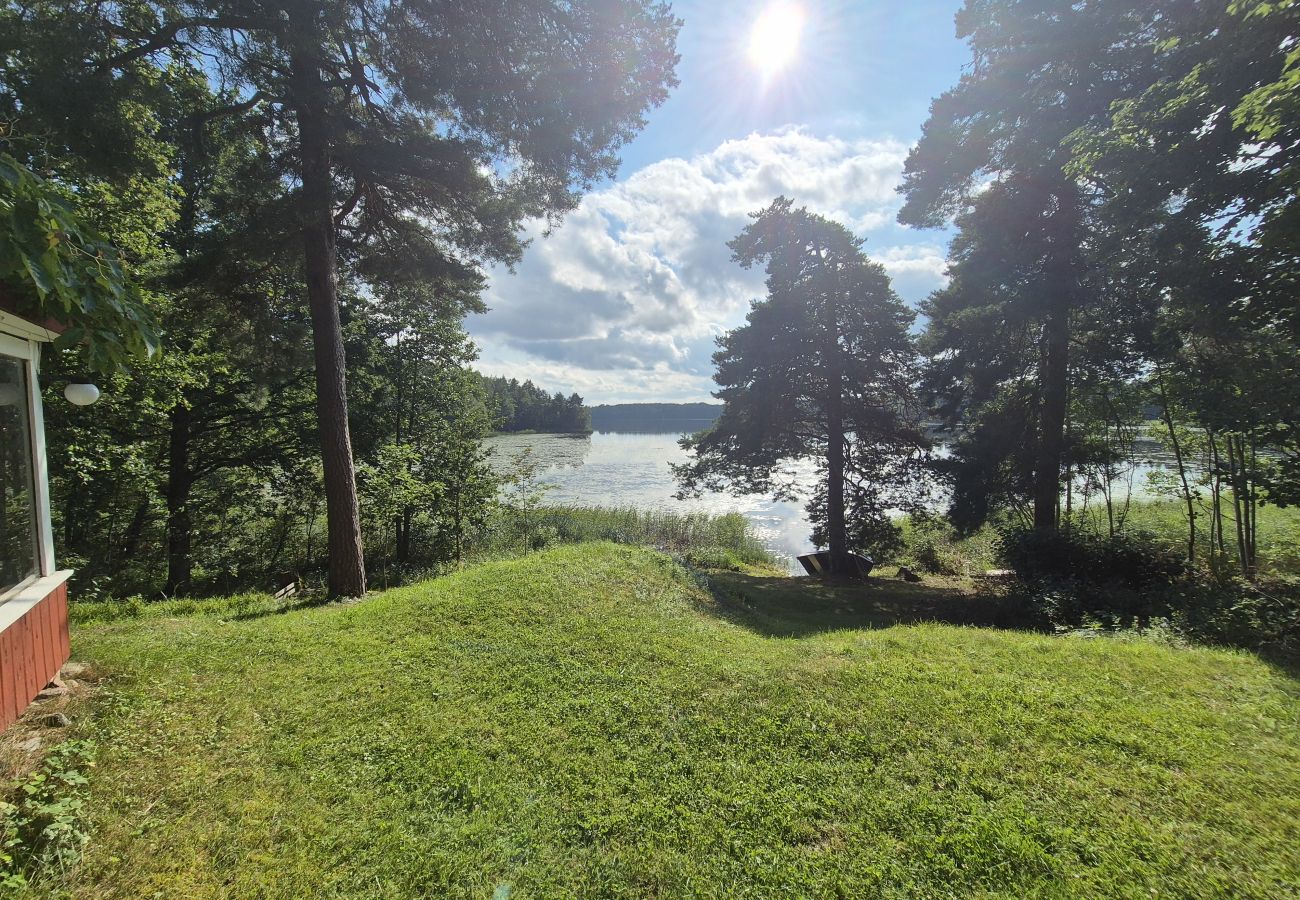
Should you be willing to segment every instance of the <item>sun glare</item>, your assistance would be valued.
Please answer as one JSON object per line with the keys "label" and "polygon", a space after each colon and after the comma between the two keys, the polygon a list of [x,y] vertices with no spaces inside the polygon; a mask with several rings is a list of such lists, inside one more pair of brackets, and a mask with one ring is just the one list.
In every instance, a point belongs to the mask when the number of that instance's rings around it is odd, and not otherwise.
{"label": "sun glare", "polygon": [[795,3],[777,2],[768,6],[761,14],[751,29],[747,54],[749,59],[762,73],[765,79],[773,76],[791,63],[796,55],[805,18],[804,10]]}

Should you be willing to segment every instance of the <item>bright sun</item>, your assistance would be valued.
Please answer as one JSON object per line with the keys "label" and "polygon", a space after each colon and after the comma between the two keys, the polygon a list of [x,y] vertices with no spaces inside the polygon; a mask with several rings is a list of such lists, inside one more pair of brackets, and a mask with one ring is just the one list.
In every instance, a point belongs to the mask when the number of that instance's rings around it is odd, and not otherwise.
{"label": "bright sun", "polygon": [[787,66],[796,55],[805,18],[804,10],[795,3],[778,0],[766,8],[754,24],[750,33],[747,55],[752,63],[761,71],[765,78],[769,78]]}

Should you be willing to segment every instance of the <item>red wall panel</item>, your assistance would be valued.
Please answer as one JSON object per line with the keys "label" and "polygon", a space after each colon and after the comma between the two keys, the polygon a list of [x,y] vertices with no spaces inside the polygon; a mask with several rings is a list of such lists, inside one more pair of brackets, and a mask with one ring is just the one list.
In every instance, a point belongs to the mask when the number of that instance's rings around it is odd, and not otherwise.
{"label": "red wall panel", "polygon": [[7,727],[20,716],[39,691],[54,678],[69,655],[69,645],[66,584],[62,584],[0,634],[0,730]]}

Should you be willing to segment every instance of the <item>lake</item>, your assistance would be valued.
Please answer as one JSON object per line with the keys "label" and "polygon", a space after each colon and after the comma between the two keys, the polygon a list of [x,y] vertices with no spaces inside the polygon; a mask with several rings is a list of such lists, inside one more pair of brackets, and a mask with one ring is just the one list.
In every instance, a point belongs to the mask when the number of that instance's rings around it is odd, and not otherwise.
{"label": "lake", "polygon": [[[590,435],[548,434],[513,434],[492,436],[486,442],[494,451],[494,465],[507,470],[511,458],[529,446],[540,463],[539,479],[553,486],[544,500],[547,504],[628,507],[677,511],[702,511],[717,514],[737,511],[749,520],[758,536],[771,551],[787,560],[793,568],[795,556],[815,549],[809,541],[811,527],[800,502],[773,502],[770,498],[756,495],[739,497],[723,494],[706,494],[699,499],[678,500],[673,497],[676,487],[669,465],[685,461],[687,455],[677,444],[683,433],[694,428],[649,433],[597,432]],[[1138,448],[1141,459],[1133,471],[1133,499],[1148,495],[1146,473],[1166,468],[1169,460],[1157,443],[1141,442]],[[816,468],[810,463],[796,469],[805,485],[811,483]]]}
{"label": "lake", "polygon": [[534,458],[541,462],[540,479],[554,486],[545,499],[546,504],[632,507],[678,511],[701,511],[715,514],[739,512],[749,520],[758,536],[770,550],[793,561],[793,556],[813,549],[808,540],[810,526],[800,503],[774,502],[763,496],[734,497],[722,494],[706,494],[699,499],[678,500],[673,497],[676,487],[669,465],[685,461],[686,455],[677,443],[683,431],[652,433],[596,432],[590,435],[539,434],[499,435],[488,439],[496,465],[507,469],[512,457],[527,447],[532,447]]}

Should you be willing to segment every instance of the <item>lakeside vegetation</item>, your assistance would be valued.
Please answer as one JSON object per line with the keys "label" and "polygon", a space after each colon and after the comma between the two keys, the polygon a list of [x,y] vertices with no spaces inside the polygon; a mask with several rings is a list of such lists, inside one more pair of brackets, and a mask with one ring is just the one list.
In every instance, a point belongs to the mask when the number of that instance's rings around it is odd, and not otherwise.
{"label": "lakeside vegetation", "polygon": [[84,796],[92,838],[78,867],[35,882],[31,896],[288,896],[309,883],[320,893],[342,896],[658,896],[827,894],[1034,896],[1277,896],[1300,876],[1293,826],[1300,814],[1300,701],[1292,676],[1245,653],[1171,646],[1147,639],[1059,637],[939,624],[894,624],[968,610],[960,590],[890,581],[836,588],[801,579],[711,573],[708,591],[664,554],[608,543],[561,548],[380,594],[359,605],[294,609],[278,614],[200,601],[191,612],[155,607],[142,619],[78,626],[74,652],[103,680],[98,694],[76,713],[74,734],[97,747]]}

